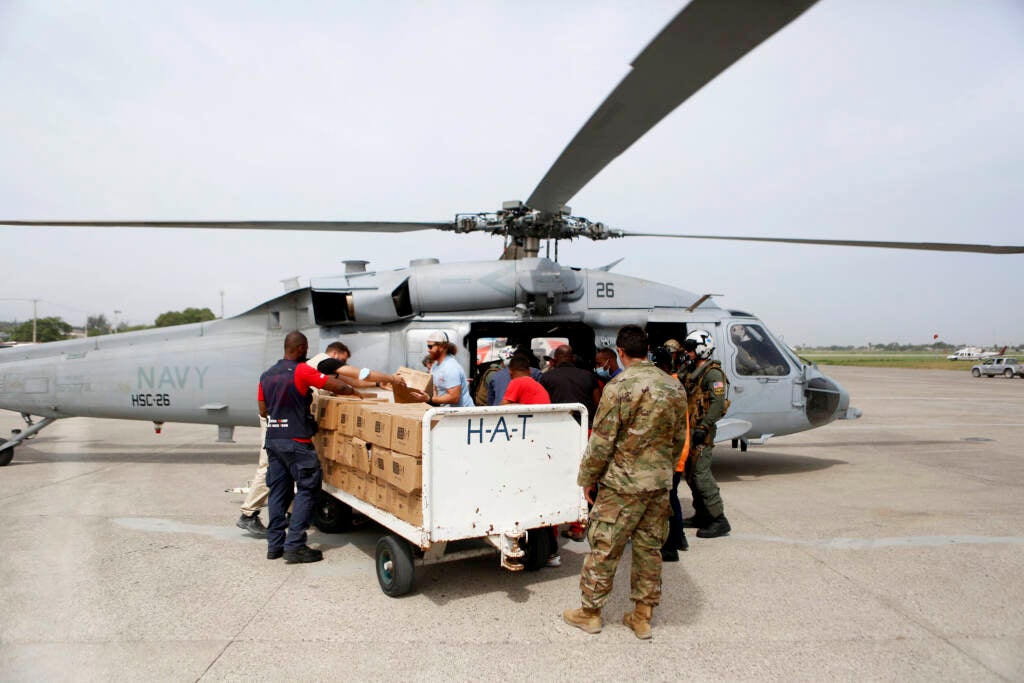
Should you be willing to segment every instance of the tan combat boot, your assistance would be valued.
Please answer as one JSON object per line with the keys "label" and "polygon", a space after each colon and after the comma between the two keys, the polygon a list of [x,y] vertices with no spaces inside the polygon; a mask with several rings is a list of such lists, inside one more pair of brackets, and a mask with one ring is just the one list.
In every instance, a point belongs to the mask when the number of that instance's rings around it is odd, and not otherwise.
{"label": "tan combat boot", "polygon": [[576,627],[590,634],[598,634],[602,629],[603,625],[601,617],[601,610],[584,607],[577,608],[563,611],[563,620],[568,624]]}
{"label": "tan combat boot", "polygon": [[633,612],[626,613],[623,618],[623,623],[631,628],[638,639],[649,639],[653,636],[650,622],[653,610],[652,606],[640,603],[635,603],[635,608]]}

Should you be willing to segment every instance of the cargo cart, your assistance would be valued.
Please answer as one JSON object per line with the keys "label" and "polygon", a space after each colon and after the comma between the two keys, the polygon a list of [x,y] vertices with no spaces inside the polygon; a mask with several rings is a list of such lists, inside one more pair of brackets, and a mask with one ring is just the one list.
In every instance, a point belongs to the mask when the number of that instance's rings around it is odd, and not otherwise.
{"label": "cargo cart", "polygon": [[326,480],[315,517],[317,527],[324,531],[350,530],[353,510],[378,523],[390,532],[379,539],[375,552],[376,573],[382,590],[394,598],[412,590],[416,566],[496,553],[503,568],[513,571],[540,569],[557,547],[549,527],[586,520],[587,506],[581,490],[576,484],[577,471],[587,440],[587,412],[580,403],[532,406],[517,405],[470,408],[431,408],[422,417],[422,480],[420,497],[391,489],[389,502],[369,501]]}

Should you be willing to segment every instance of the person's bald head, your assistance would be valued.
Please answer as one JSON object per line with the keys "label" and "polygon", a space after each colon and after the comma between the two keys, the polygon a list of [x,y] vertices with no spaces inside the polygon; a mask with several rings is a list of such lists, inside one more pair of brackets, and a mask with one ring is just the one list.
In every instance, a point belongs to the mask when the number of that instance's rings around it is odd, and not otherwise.
{"label": "person's bald head", "polygon": [[305,335],[298,331],[291,331],[286,336],[284,342],[284,354],[286,359],[293,360],[299,360],[305,358],[308,351],[308,341]]}
{"label": "person's bald head", "polygon": [[574,361],[574,354],[570,345],[561,345],[557,347],[552,355],[552,359],[555,365],[569,364],[572,365]]}

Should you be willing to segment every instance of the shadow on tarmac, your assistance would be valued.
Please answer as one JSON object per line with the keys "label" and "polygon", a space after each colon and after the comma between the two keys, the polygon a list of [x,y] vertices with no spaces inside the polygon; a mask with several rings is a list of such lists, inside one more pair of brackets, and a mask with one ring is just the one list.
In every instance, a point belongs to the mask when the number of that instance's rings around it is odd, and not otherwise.
{"label": "shadow on tarmac", "polygon": [[[444,606],[463,599],[504,592],[511,603],[525,604],[536,596],[535,586],[548,581],[579,577],[585,555],[590,547],[584,542],[575,542],[559,537],[559,552],[562,566],[542,569],[534,572],[511,572],[500,567],[496,550],[488,555],[416,567],[414,588],[409,594],[423,596],[437,606]],[[658,619],[662,623],[692,623],[697,620],[703,601],[696,586],[685,570],[687,553],[681,553],[681,562],[663,564],[663,582],[672,584],[672,591],[666,591]],[[326,553],[335,548],[350,546],[365,554],[367,563],[373,565],[377,540],[390,532],[375,522],[368,520],[352,532],[340,534],[318,533],[315,542]],[[631,547],[627,544],[616,575],[616,584],[624,584],[628,596]],[[579,606],[579,591],[575,587],[557,604],[551,606],[555,614],[561,614],[562,610]],[[625,609],[616,604],[609,603],[608,619],[618,620]],[[615,597],[621,599],[620,590],[616,590]]]}
{"label": "shadow on tarmac", "polygon": [[28,447],[19,446],[15,451],[13,461],[6,467],[13,467],[37,464],[72,463],[145,463],[250,465],[255,466],[256,460],[255,450],[251,447],[237,444],[164,446],[168,450],[156,450],[151,446],[140,447],[138,451],[102,450],[114,446],[108,442],[96,441],[81,444],[98,450],[94,451],[68,453],[44,452]]}
{"label": "shadow on tarmac", "polygon": [[752,455],[727,452],[721,455],[716,450],[713,456],[713,471],[715,479],[720,482],[734,482],[753,477],[762,477],[819,471],[838,465],[849,464],[845,460],[821,458],[778,452],[759,452]]}

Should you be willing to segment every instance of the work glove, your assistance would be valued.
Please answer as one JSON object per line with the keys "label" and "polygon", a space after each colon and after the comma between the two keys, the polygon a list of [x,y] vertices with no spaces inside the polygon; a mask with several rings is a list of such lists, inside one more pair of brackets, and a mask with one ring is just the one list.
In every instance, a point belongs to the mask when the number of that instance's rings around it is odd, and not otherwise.
{"label": "work glove", "polygon": [[691,439],[691,443],[698,444],[704,444],[707,438],[708,433],[705,429],[701,428],[697,428],[692,431]]}

